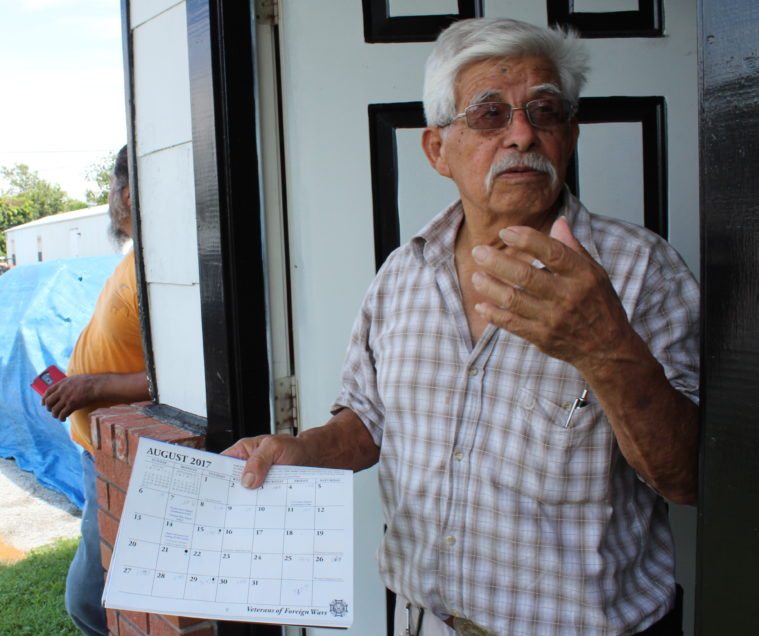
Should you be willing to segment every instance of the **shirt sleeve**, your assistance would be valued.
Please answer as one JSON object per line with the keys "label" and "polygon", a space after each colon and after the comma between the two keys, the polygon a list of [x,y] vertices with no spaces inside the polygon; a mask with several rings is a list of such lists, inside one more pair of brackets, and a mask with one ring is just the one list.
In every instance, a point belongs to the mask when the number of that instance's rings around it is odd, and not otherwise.
{"label": "shirt sleeve", "polygon": [[354,323],[343,366],[340,392],[331,409],[333,414],[344,408],[349,408],[359,417],[369,432],[377,446],[381,446],[384,423],[384,407],[379,394],[375,359],[371,344],[372,333],[376,328],[376,300],[375,291],[379,285],[378,276],[366,294],[359,313]]}
{"label": "shirt sleeve", "polygon": [[699,358],[700,354],[699,331],[700,290],[694,278],[680,257],[670,245],[662,241],[651,262],[646,278],[648,282],[639,300],[632,322],[635,329],[647,343],[653,355],[663,366],[666,376],[673,387],[697,404],[699,399]]}

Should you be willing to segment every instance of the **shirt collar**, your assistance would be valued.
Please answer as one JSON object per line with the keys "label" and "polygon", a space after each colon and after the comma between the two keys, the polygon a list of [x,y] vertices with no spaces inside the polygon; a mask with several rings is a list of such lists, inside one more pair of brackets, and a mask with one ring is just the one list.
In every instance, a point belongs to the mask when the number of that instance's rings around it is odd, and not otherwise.
{"label": "shirt collar", "polygon": [[[420,261],[434,267],[453,256],[457,234],[464,217],[462,202],[458,199],[437,215],[412,238],[410,242],[415,255]],[[591,214],[579,200],[565,186],[562,193],[563,202],[558,215],[565,217],[575,238],[596,261],[601,262],[592,234]]]}

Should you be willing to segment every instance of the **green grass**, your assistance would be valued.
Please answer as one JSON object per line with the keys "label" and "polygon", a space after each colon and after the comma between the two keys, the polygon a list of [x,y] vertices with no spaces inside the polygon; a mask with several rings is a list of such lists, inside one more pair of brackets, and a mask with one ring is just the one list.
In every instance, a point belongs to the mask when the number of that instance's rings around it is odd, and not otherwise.
{"label": "green grass", "polygon": [[14,564],[0,564],[0,635],[59,636],[78,636],[79,633],[66,612],[64,605],[64,594],[67,571],[77,546],[79,538],[62,540],[42,549],[28,553],[26,558]]}

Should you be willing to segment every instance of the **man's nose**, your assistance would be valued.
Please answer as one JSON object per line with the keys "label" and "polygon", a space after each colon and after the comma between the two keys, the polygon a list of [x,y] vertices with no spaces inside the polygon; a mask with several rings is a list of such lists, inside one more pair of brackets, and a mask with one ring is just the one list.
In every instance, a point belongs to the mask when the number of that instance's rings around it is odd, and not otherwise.
{"label": "man's nose", "polygon": [[510,148],[514,148],[521,152],[525,152],[530,150],[537,144],[538,140],[537,131],[530,122],[524,109],[514,109],[508,126],[504,130],[503,141],[503,145]]}

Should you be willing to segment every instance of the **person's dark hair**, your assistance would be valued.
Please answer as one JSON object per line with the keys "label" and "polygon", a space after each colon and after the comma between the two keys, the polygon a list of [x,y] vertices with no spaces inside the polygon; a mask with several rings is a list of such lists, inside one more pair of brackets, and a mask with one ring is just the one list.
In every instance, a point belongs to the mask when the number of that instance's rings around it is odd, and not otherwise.
{"label": "person's dark hair", "polygon": [[125,144],[118,152],[115,158],[115,162],[113,170],[114,184],[119,190],[125,188],[129,183],[127,146]]}
{"label": "person's dark hair", "polygon": [[129,186],[129,180],[127,147],[126,145],[120,149],[116,155],[112,174],[112,178],[109,196],[109,214],[110,218],[109,235],[114,242],[118,245],[123,245],[129,239],[129,235],[122,229],[124,222],[131,214],[131,210],[125,205],[121,194],[124,189]]}

